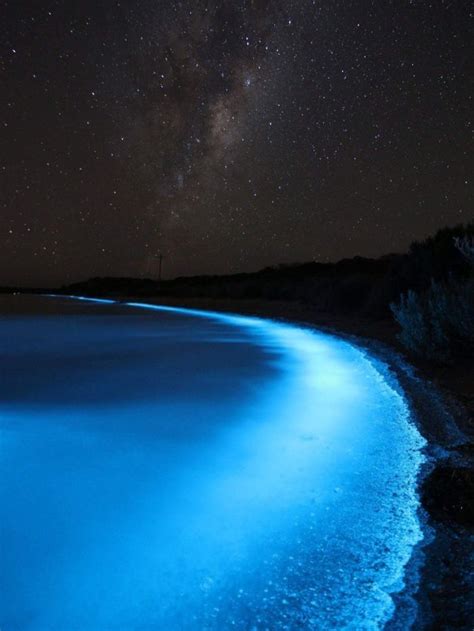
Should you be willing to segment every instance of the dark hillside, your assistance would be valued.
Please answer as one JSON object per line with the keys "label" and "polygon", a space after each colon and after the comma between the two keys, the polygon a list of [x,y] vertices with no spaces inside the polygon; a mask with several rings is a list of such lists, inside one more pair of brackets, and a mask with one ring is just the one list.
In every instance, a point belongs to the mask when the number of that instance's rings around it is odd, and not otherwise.
{"label": "dark hillside", "polygon": [[324,263],[312,262],[266,268],[254,273],[214,276],[202,276],[184,277],[159,282],[148,279],[116,278],[95,278],[61,288],[64,293],[95,295],[108,295],[167,296],[183,298],[203,297],[208,298],[279,300],[303,302],[322,312],[366,317],[377,319],[391,317],[390,304],[399,300],[401,294],[409,290],[424,291],[429,288],[432,280],[463,279],[469,275],[470,265],[455,246],[454,238],[459,237],[474,237],[474,224],[442,229],[435,235],[422,242],[412,243],[407,254],[390,254],[377,259],[358,257],[342,260],[336,263]]}

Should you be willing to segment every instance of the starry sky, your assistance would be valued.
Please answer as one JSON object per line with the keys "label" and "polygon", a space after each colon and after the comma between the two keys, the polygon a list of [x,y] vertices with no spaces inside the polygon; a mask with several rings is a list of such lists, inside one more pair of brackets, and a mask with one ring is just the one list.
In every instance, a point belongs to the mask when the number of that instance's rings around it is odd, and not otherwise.
{"label": "starry sky", "polygon": [[1,2],[0,51],[0,283],[51,284],[75,281],[98,275],[156,276],[159,251],[163,254],[163,276],[250,271],[274,264],[313,260],[330,261],[356,255],[373,256],[406,249],[411,240],[423,238],[442,227],[472,220],[472,89],[469,46],[473,34],[468,2],[415,0],[224,0],[220,1],[126,0],[5,0]]}

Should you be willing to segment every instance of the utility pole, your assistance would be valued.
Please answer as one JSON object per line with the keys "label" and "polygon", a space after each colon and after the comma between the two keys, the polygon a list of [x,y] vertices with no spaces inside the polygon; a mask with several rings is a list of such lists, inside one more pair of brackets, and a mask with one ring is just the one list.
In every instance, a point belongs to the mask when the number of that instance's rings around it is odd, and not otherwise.
{"label": "utility pole", "polygon": [[163,256],[160,251],[160,253],[158,255],[159,266],[158,273],[158,281],[161,282],[162,270],[162,264]]}

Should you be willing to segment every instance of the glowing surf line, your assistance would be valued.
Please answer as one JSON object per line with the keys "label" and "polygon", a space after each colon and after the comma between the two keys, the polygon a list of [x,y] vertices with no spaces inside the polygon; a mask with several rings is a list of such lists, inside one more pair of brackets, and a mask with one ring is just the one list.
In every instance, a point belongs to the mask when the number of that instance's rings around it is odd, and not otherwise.
{"label": "glowing surf line", "polygon": [[[402,522],[405,529],[399,536],[397,551],[391,550],[392,557],[385,559],[390,566],[376,587],[379,592],[378,602],[379,608],[383,604],[383,612],[378,611],[379,621],[387,622],[394,614],[394,604],[391,594],[399,592],[404,586],[405,567],[411,557],[415,545],[424,538],[417,513],[418,499],[416,486],[418,473],[423,458],[420,452],[425,442],[411,421],[408,406],[403,396],[389,385],[384,376],[374,365],[366,353],[355,346],[335,336],[292,325],[258,317],[188,308],[120,300],[93,298],[85,296],[61,295],[50,294],[51,297],[75,299],[93,303],[132,307],[166,313],[173,313],[213,320],[234,326],[252,329],[261,340],[275,339],[291,358],[296,360],[300,363],[301,380],[310,388],[318,382],[319,387],[340,388],[341,392],[351,384],[344,380],[345,373],[339,369],[337,357],[331,357],[331,347],[327,341],[349,347],[364,362],[365,369],[384,391],[389,393],[396,401],[400,418],[407,426],[414,450],[418,453],[418,461],[414,462],[413,458],[404,472],[408,490],[405,499]],[[307,402],[294,401],[294,412],[306,420],[307,410],[302,408]],[[321,376],[321,360],[324,361],[325,372]],[[397,533],[391,533],[395,538]]]}

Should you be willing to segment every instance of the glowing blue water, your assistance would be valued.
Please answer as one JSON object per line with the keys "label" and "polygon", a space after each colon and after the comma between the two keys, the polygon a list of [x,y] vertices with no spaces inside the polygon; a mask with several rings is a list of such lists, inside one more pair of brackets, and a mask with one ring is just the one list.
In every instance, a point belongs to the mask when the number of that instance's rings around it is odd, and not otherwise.
{"label": "glowing blue water", "polygon": [[267,629],[380,629],[393,614],[391,594],[403,588],[403,569],[414,546],[422,537],[417,515],[416,479],[424,441],[410,422],[406,401],[389,384],[372,360],[353,346],[333,336],[261,319],[177,309],[69,302],[35,298],[45,313],[5,315],[0,321],[1,355],[0,409],[2,432],[1,483],[1,628],[5,631],[103,631]]}

